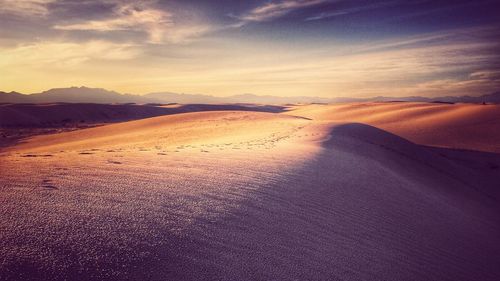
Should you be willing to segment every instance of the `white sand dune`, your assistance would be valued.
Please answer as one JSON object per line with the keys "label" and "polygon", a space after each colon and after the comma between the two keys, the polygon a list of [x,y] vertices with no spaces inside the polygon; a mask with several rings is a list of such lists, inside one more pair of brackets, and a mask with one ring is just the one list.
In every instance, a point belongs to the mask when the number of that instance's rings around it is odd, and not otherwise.
{"label": "white sand dune", "polygon": [[500,105],[456,104],[392,102],[394,103],[361,103],[326,105],[316,105],[300,106],[293,109],[291,114],[312,118],[318,120],[341,122],[359,122],[375,126],[398,135],[419,144],[455,148],[477,150],[493,152],[500,152]]}
{"label": "white sand dune", "polygon": [[[500,156],[494,153],[456,150],[422,146],[373,126],[360,123],[380,122],[381,126],[398,123],[402,134],[409,134],[396,108],[406,112],[409,124],[420,124],[425,132],[433,132],[435,122],[418,121],[431,109],[433,118],[440,116],[449,124],[461,125],[468,115],[481,114],[474,111],[438,109],[422,104],[373,104],[375,105],[302,106],[283,114],[232,111],[224,112],[201,112],[157,117],[65,133],[31,138],[18,145],[4,149],[0,157],[0,279],[47,280],[425,280],[499,280],[500,241],[499,200]],[[464,138],[459,143],[490,149],[491,140],[471,142]],[[455,146],[453,141],[439,146]]]}
{"label": "white sand dune", "polygon": [[[300,124],[305,123],[305,119],[291,116],[266,113],[235,111],[215,111],[211,112],[197,112],[156,117],[94,128],[63,133],[64,134],[37,136],[11,149],[19,152],[24,151],[51,151],[70,150],[109,149],[118,148],[122,149],[153,148],[173,148],[178,145],[223,145],[228,143],[241,145],[240,142],[260,141],[260,138],[271,136],[279,137],[281,135],[288,136],[291,130],[295,129]],[[254,121],[256,126],[251,126]]]}

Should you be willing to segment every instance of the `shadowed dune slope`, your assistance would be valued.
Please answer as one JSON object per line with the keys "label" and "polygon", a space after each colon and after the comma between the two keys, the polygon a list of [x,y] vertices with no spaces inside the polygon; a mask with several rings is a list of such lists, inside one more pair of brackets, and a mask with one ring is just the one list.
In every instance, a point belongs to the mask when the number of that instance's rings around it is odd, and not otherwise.
{"label": "shadowed dune slope", "polygon": [[[65,133],[35,137],[9,148],[0,155],[0,257],[0,279],[47,280],[448,280],[499,280],[500,234],[498,185],[500,157],[494,153],[463,151],[421,146],[375,127],[357,123],[336,123],[329,121],[330,112],[320,120],[309,120],[282,114],[227,111],[190,113],[157,117]],[[302,107],[291,114],[308,109],[315,113],[302,116],[320,119],[321,112],[318,108]]]}
{"label": "shadowed dune slope", "polygon": [[[490,185],[494,185],[500,174],[497,169],[492,175],[487,171],[472,171],[439,154],[376,128],[361,124],[342,124],[327,128],[331,137],[322,144],[323,149],[292,174],[261,189],[258,194],[249,198],[215,227],[207,227],[210,231],[202,230],[209,235],[201,243],[215,244],[215,249],[201,247],[203,255],[207,255],[211,266],[215,265],[211,273],[224,280],[246,279],[271,280],[497,280],[500,276],[496,263],[500,257],[500,232],[498,199],[483,189],[482,185],[474,180],[487,178]],[[471,181],[465,182],[467,176]]]}
{"label": "shadowed dune slope", "polygon": [[167,110],[157,107],[152,106],[130,105],[83,104],[6,104],[0,105],[0,127],[36,127],[61,126],[66,124],[93,123],[102,123],[124,121],[162,115],[167,113]]}
{"label": "shadowed dune slope", "polygon": [[303,116],[317,120],[343,122],[358,122],[372,125],[420,144],[435,146],[485,151],[500,152],[500,105],[454,104],[393,102],[394,103],[363,103],[328,105],[312,105],[295,107],[289,114]]}
{"label": "shadowed dune slope", "polygon": [[53,127],[77,124],[91,124],[120,122],[145,118],[157,116],[192,112],[213,111],[239,111],[278,112],[282,111],[283,107],[277,106],[245,105],[229,104],[215,105],[193,104],[182,105],[176,104],[167,106],[153,105],[123,104],[102,104],[80,103],[48,103],[46,104],[0,104],[0,127]]}

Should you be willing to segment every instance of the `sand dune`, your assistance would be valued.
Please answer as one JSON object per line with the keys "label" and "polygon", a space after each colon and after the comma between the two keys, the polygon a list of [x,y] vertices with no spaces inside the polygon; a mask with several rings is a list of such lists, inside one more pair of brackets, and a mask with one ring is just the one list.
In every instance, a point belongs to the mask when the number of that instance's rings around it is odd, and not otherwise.
{"label": "sand dune", "polygon": [[[469,120],[483,122],[491,131],[497,127],[496,119],[486,123],[487,117],[495,117],[499,109],[458,105],[412,104],[387,104],[313,105],[296,107],[284,114],[234,111],[195,112],[156,117],[70,132],[29,138],[17,145],[4,149],[0,155],[0,257],[0,279],[51,280],[434,280],[499,280],[500,274],[497,263],[500,258],[499,190],[497,182],[500,177],[500,159],[499,154],[422,146],[400,136],[406,134],[408,139],[420,137],[411,127],[430,136],[445,125],[475,131]],[[451,130],[447,135],[461,137],[460,142],[450,143],[442,134],[439,145],[451,147],[458,144],[483,148],[496,148],[492,140],[468,141],[463,134],[454,134]]]}
{"label": "sand dune", "polygon": [[0,104],[0,147],[11,145],[35,135],[44,135],[71,131],[113,123],[142,119],[151,117],[194,112],[217,111],[231,111],[274,112],[274,113],[283,111],[284,107],[278,106],[231,104],[208,105],[200,104],[189,104],[185,105],[179,104],[158,105],[114,104],[76,104],[54,103],[52,104]]}
{"label": "sand dune", "polygon": [[341,122],[359,122],[372,125],[403,137],[419,144],[444,147],[496,152],[500,152],[500,105],[454,104],[430,103],[413,103],[395,102],[393,103],[364,103],[329,105],[312,105],[297,107],[292,110],[291,114],[312,118],[318,120]]}
{"label": "sand dune", "polygon": [[192,112],[234,110],[245,111],[274,112],[280,112],[283,107],[277,106],[243,105],[227,104],[212,105],[194,104],[180,105],[182,104],[162,105],[116,104],[68,103],[47,103],[45,104],[0,104],[0,128],[11,127],[51,127],[68,126],[76,124],[96,124],[120,122],[146,118],[155,116],[175,114]]}
{"label": "sand dune", "polygon": [[235,111],[220,112],[198,112],[157,117],[93,128],[52,135],[37,136],[13,148],[16,152],[35,151],[53,152],[71,150],[110,149],[115,148],[126,149],[157,148],[172,149],[179,145],[237,144],[244,142],[258,142],[263,138],[271,136],[278,138],[282,135],[287,136],[301,124],[307,121],[302,118],[266,113]]}

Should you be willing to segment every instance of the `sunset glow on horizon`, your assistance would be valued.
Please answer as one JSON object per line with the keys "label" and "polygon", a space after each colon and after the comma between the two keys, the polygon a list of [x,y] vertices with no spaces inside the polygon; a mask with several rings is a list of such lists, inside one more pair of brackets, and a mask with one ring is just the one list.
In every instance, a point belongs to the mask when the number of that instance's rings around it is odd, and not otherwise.
{"label": "sunset glow on horizon", "polygon": [[125,93],[142,94],[165,91],[171,92],[208,94],[218,96],[251,93],[260,95],[333,97],[338,96],[364,97],[371,96],[407,96],[480,95],[497,91],[500,85],[500,21],[497,17],[499,1],[468,1],[384,0],[378,1],[306,0],[256,1],[133,1],[99,0],[80,1],[70,0],[0,0],[0,67],[0,91],[16,91],[28,94],[58,87],[79,86],[100,87]]}

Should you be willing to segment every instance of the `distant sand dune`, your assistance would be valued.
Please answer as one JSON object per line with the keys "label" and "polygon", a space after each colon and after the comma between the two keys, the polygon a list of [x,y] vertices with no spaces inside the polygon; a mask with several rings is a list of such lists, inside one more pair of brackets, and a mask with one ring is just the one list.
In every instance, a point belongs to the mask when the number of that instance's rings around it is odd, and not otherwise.
{"label": "distant sand dune", "polygon": [[276,106],[243,105],[227,104],[215,105],[193,104],[184,105],[178,104],[166,105],[114,104],[69,103],[47,103],[45,104],[0,104],[0,128],[5,127],[55,127],[79,124],[96,124],[120,122],[165,115],[193,112],[233,110],[246,111],[275,112],[280,112],[283,107]]}
{"label": "distant sand dune", "polygon": [[388,131],[418,143],[427,145],[495,152],[500,152],[500,105],[452,104],[424,103],[413,103],[395,102],[393,103],[364,103],[333,105],[313,105],[298,107],[290,112],[291,114],[308,117],[317,120],[343,122],[358,122],[369,124]]}
{"label": "distant sand dune", "polygon": [[[497,107],[452,105],[384,103],[380,104],[320,105],[297,106],[286,113],[235,111],[196,112],[156,117],[64,133],[32,137],[17,145],[5,148],[0,157],[0,280],[15,280],[396,280],[499,280],[500,240],[499,201],[500,155],[496,153],[456,150],[444,147],[462,146],[470,149],[495,150],[494,139],[468,140],[462,130],[471,134],[479,129],[472,124],[483,124],[482,130],[497,129]],[[416,143],[443,146],[427,147]]]}

